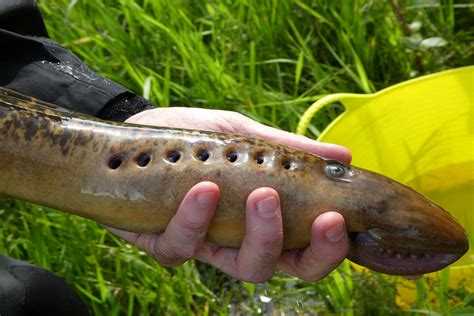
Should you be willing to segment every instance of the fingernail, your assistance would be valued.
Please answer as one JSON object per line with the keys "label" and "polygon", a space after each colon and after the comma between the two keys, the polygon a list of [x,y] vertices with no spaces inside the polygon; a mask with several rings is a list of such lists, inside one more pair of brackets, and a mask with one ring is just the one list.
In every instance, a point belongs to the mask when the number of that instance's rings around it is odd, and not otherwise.
{"label": "fingernail", "polygon": [[211,192],[202,192],[198,194],[196,199],[197,201],[198,206],[203,207],[208,207],[213,205],[215,201],[216,195],[215,193]]}
{"label": "fingernail", "polygon": [[325,232],[325,235],[328,240],[334,243],[339,241],[344,237],[345,233],[345,228],[343,224],[337,224]]}
{"label": "fingernail", "polygon": [[277,212],[279,204],[278,200],[274,197],[273,196],[261,200],[256,203],[257,209],[260,215],[267,218],[273,217]]}

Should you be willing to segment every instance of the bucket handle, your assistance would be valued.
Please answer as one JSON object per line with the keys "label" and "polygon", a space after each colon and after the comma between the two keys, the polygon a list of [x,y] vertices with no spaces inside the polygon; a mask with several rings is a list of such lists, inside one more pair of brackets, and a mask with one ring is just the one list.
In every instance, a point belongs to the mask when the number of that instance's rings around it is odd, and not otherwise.
{"label": "bucket handle", "polygon": [[308,126],[315,115],[326,106],[336,102],[340,102],[344,106],[345,110],[339,117],[346,115],[368,101],[370,99],[374,97],[374,94],[363,94],[341,93],[326,95],[312,104],[305,112],[301,117],[298,123],[296,131],[297,134],[304,135],[306,132]]}

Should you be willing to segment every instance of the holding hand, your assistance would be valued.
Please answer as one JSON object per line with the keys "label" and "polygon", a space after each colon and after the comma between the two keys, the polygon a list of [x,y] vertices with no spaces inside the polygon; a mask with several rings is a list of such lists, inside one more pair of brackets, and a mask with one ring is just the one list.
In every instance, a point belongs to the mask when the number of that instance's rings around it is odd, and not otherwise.
{"label": "holding hand", "polygon": [[[137,245],[146,251],[162,265],[169,266],[177,266],[190,259],[196,259],[210,264],[237,279],[256,283],[263,282],[271,278],[277,269],[307,281],[319,280],[337,267],[347,254],[349,245],[343,217],[336,212],[327,212],[317,217],[313,223],[310,246],[303,250],[282,251],[283,236],[282,217],[278,193],[273,188],[260,188],[253,191],[247,199],[246,212],[246,233],[240,249],[222,247],[205,241],[205,237],[213,216],[219,196],[219,187],[211,182],[201,182],[192,187],[183,200],[177,212],[164,232],[159,234],[140,234],[109,228],[113,233]],[[349,150],[340,146],[316,142],[305,137],[286,132],[260,124],[240,114],[234,112],[188,108],[160,108],[139,113],[129,118],[126,122],[147,125],[154,125],[231,133],[263,139],[307,151],[316,155],[349,163],[352,155]]]}

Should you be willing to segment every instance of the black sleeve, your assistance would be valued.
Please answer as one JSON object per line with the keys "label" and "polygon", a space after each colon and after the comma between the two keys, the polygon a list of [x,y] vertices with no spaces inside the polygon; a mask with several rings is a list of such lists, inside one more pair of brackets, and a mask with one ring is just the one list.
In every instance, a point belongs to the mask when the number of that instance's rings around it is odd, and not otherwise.
{"label": "black sleeve", "polygon": [[93,72],[77,57],[71,52],[48,38],[46,30],[34,0],[0,0],[0,85],[63,107],[75,111],[110,120],[122,121],[139,112],[153,108],[148,101],[120,85]]}
{"label": "black sleeve", "polygon": [[62,279],[48,271],[19,260],[13,259],[0,254],[0,307],[1,315],[57,315],[80,316],[91,315],[88,306],[84,303],[73,289]]}

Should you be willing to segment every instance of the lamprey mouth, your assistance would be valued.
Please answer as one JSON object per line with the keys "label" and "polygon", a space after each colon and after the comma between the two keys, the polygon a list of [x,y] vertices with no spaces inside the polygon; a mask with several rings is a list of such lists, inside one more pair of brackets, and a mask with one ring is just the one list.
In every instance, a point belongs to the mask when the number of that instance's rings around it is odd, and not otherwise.
{"label": "lamprey mouth", "polygon": [[456,261],[462,257],[463,253],[441,253],[430,251],[422,251],[414,249],[391,248],[380,243],[368,234],[364,233],[350,233],[351,246],[348,258],[354,262],[379,272],[387,274],[405,276],[420,275],[436,271],[441,269]]}

